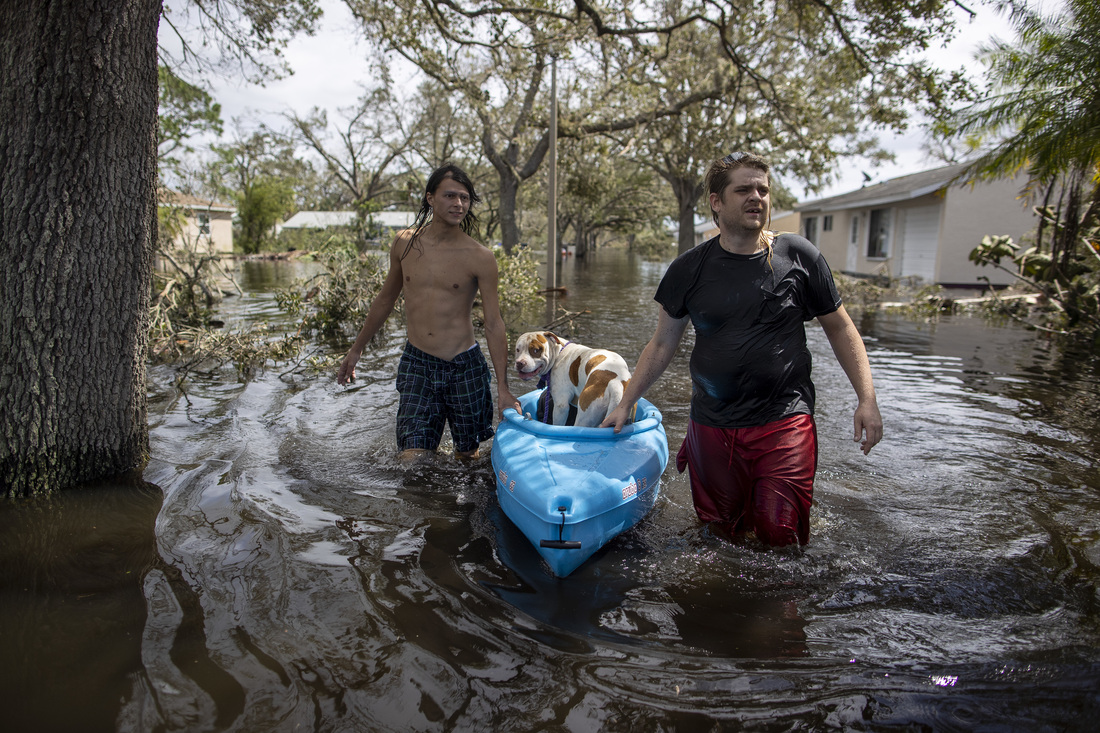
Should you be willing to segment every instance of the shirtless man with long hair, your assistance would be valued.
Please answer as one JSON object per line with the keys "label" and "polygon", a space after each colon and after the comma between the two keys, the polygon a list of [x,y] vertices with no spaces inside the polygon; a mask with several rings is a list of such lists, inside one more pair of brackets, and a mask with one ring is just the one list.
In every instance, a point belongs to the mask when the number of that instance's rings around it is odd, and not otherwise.
{"label": "shirtless man with long hair", "polygon": [[415,226],[398,234],[391,246],[389,271],[381,289],[371,305],[365,323],[339,369],[336,381],[343,385],[355,379],[355,367],[369,341],[381,329],[403,291],[405,296],[407,342],[398,369],[397,386],[400,396],[397,423],[397,441],[401,460],[436,451],[446,423],[450,424],[457,458],[477,458],[480,442],[494,435],[490,372],[473,331],[472,306],[479,291],[485,318],[484,331],[497,383],[497,412],[517,404],[506,383],[509,357],[505,327],[499,308],[497,264],[493,253],[470,235],[476,232],[477,219],[470,207],[480,200],[468,175],[455,165],[447,164],[435,170],[429,179]]}

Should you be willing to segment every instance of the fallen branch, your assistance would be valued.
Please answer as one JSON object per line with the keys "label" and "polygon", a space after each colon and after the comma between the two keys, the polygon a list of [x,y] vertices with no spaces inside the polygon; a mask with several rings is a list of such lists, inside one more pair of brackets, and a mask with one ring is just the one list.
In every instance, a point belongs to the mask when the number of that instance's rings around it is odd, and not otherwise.
{"label": "fallen branch", "polygon": [[1067,331],[1045,327],[1030,322],[1014,313],[1006,307],[1006,301],[1000,298],[995,289],[992,288],[989,278],[983,277],[987,285],[991,288],[992,298],[998,305],[1002,306],[1001,312],[1007,315],[1012,319],[1024,324],[1025,326],[1046,332],[1061,335],[1068,335]]}
{"label": "fallen branch", "polygon": [[591,314],[590,310],[586,309],[581,311],[575,312],[564,311],[563,313],[548,324],[543,327],[543,330],[548,330],[552,331],[566,323],[570,323],[570,327],[572,327],[572,321],[578,316]]}

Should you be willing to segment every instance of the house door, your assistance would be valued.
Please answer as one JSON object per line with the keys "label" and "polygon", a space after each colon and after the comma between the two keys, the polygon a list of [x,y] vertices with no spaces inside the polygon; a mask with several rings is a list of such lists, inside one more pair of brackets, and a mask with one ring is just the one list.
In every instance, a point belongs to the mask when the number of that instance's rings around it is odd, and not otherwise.
{"label": "house door", "polygon": [[900,277],[917,276],[930,284],[936,282],[936,258],[938,249],[941,205],[935,204],[906,210],[904,230],[904,246],[902,257]]}

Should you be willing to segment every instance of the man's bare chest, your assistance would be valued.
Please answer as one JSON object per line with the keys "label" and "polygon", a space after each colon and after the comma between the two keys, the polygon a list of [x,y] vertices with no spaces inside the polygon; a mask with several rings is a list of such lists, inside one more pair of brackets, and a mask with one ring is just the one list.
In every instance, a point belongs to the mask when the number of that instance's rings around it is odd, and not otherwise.
{"label": "man's bare chest", "polygon": [[453,295],[459,297],[467,297],[475,291],[477,286],[476,276],[471,266],[469,253],[446,251],[435,251],[419,255],[415,254],[406,261],[403,267],[405,282],[406,295],[429,293],[439,296]]}

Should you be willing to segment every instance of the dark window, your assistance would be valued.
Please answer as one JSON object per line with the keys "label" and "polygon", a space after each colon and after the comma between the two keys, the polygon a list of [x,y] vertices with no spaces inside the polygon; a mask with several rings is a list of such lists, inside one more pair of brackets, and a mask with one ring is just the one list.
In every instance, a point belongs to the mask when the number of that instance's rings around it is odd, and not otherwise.
{"label": "dark window", "polygon": [[882,259],[888,257],[891,234],[891,217],[892,211],[888,209],[875,209],[870,212],[867,254],[867,258],[875,258]]}

